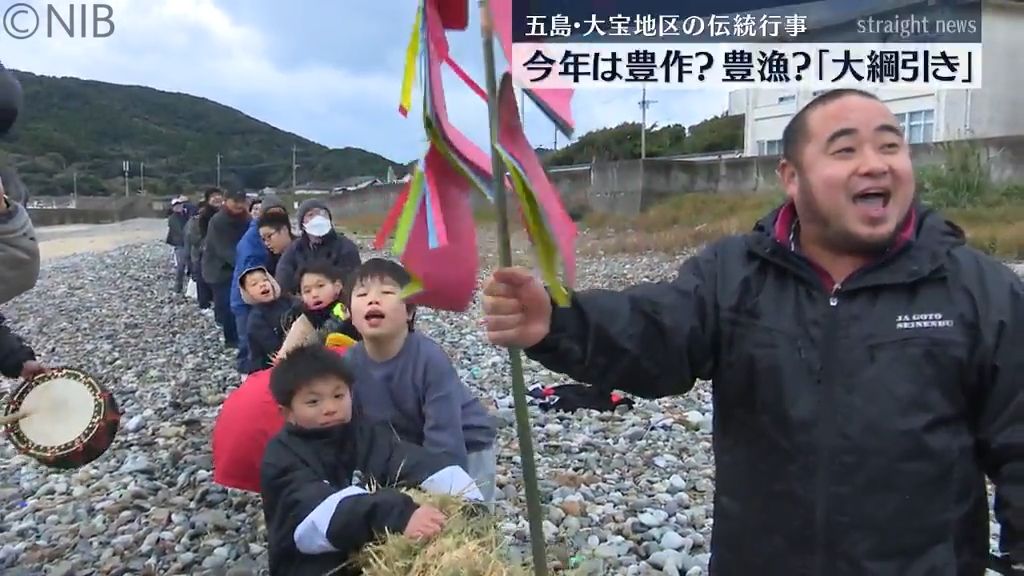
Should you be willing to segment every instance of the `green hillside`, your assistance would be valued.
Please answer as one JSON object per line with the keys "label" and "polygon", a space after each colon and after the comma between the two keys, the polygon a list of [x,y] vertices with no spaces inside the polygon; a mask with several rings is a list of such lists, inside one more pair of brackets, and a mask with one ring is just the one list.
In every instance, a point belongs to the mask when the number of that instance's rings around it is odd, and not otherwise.
{"label": "green hillside", "polygon": [[[705,120],[688,128],[679,124],[649,127],[646,137],[646,156],[650,158],[738,149],[743,147],[743,129],[744,119],[743,115],[731,116],[722,115]],[[641,123],[623,123],[618,126],[600,129],[585,134],[571,144],[546,155],[544,162],[550,166],[586,164],[595,159],[609,161],[639,159],[641,155]]]}
{"label": "green hillside", "polygon": [[122,161],[131,160],[130,188],[139,188],[139,163],[144,162],[145,188],[149,194],[175,194],[217,183],[217,153],[221,154],[221,186],[232,188],[258,189],[267,186],[291,186],[292,147],[297,147],[298,183],[315,182],[335,183],[352,176],[373,176],[384,178],[390,165],[399,177],[408,169],[402,164],[358,148],[331,149],[247,116],[237,110],[199,97],[135,86],[127,86],[70,78],[57,78],[16,71],[25,93],[25,108],[12,133],[0,141],[0,162],[14,164],[33,195],[71,195],[76,172],[79,195],[124,194]]}

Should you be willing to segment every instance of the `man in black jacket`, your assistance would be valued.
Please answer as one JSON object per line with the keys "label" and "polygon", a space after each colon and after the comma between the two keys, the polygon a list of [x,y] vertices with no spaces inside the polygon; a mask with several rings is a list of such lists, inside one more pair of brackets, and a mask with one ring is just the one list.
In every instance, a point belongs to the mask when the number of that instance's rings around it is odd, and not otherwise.
{"label": "man in black jacket", "polygon": [[247,199],[243,191],[235,190],[224,194],[224,201],[218,212],[211,218],[204,241],[204,248],[202,256],[202,272],[204,280],[209,284],[213,293],[213,304],[215,316],[222,328],[226,346],[237,349],[239,342],[234,317],[230,309],[230,297],[237,244],[248,228],[249,218]]}
{"label": "man in black jacket", "polygon": [[174,291],[179,294],[184,293],[184,281],[190,265],[189,249],[185,241],[185,227],[188,222],[188,216],[185,211],[185,199],[178,197],[171,200],[171,212],[168,217],[168,230],[165,242],[173,247],[175,262],[175,278]]}
{"label": "man in black jacket", "polygon": [[585,383],[653,398],[686,393],[698,378],[713,381],[716,482],[711,572],[716,575],[906,576],[911,574],[982,576],[990,553],[986,477],[994,483],[1002,549],[1018,565],[1024,558],[1024,284],[1005,266],[968,246],[959,227],[914,202],[915,180],[908,146],[893,114],[873,94],[841,89],[817,97],[794,117],[784,132],[779,174],[790,201],[767,216],[747,235],[719,240],[683,264],[675,280],[636,286],[620,291],[590,290],[573,293],[570,307],[554,307],[541,283],[524,269],[499,269],[485,285],[483,306],[490,342],[520,348],[547,367]]}

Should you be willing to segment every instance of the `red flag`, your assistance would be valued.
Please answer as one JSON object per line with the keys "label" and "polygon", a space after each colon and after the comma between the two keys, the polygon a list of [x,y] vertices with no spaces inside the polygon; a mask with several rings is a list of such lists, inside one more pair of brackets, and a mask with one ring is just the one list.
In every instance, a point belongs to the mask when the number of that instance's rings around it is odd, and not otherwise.
{"label": "red flag", "polygon": [[403,264],[422,285],[422,291],[410,298],[411,302],[432,308],[460,312],[467,310],[472,301],[476,287],[479,262],[472,206],[471,184],[453,167],[436,147],[431,145],[424,161],[424,171],[428,186],[437,192],[439,208],[447,230],[448,244],[435,249],[429,249],[426,210],[420,210],[413,225],[408,244],[401,259]]}
{"label": "red flag", "polygon": [[[571,137],[574,130],[574,121],[572,116],[571,101],[574,91],[570,89],[552,88],[524,90],[531,99],[558,127],[567,137]],[[513,0],[490,0],[489,4],[495,33],[501,45],[507,62],[512,62],[512,45],[513,41],[512,26],[512,6]]]}
{"label": "red flag", "polygon": [[511,75],[506,72],[502,77],[499,93],[499,131],[497,139],[501,148],[517,162],[522,169],[528,184],[534,193],[542,213],[553,237],[557,243],[560,256],[565,269],[566,283],[571,286],[575,283],[575,249],[576,227],[564,207],[559,194],[548,178],[534,148],[530,144],[524,135],[517,106]]}
{"label": "red flag", "polygon": [[458,77],[475,93],[483,100],[486,102],[488,97],[485,90],[477,84],[461,66],[451,58],[449,53],[445,58],[445,62]]}
{"label": "red flag", "polygon": [[441,73],[441,64],[448,58],[449,48],[435,1],[430,0],[425,3],[424,12],[428,41],[426,83],[429,101],[434,113],[440,133],[454,153],[458,154],[477,174],[480,179],[485,181],[491,177],[491,158],[480,148],[449,122]]}
{"label": "red flag", "polygon": [[468,0],[432,0],[437,2],[441,20],[445,29],[456,30],[465,30],[468,26]]}

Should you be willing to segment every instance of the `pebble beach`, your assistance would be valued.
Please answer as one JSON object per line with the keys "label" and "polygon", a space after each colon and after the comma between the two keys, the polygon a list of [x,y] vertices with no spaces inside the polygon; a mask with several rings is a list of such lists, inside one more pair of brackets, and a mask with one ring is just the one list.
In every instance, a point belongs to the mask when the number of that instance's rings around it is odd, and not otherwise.
{"label": "pebble beach", "polygon": [[[122,410],[121,429],[106,455],[81,469],[64,472],[46,469],[0,439],[0,573],[11,576],[35,574],[79,575],[266,574],[266,539],[258,496],[213,484],[210,433],[222,401],[239,383],[231,351],[224,350],[214,319],[171,291],[172,270],[170,248],[162,243],[163,220],[113,241],[89,243],[79,237],[55,234],[49,242],[71,242],[72,248],[49,247],[37,287],[1,309],[14,330],[29,341],[47,366],[78,366],[94,375],[113,392]],[[696,576],[707,574],[715,468],[711,450],[711,385],[702,381],[686,396],[652,401],[636,398],[635,406],[612,413],[587,411],[565,414],[530,409],[549,551],[563,567],[577,567],[584,575],[661,574]],[[494,405],[499,420],[498,517],[514,556],[529,559],[528,535],[506,352],[485,342],[478,304],[463,314],[421,310],[416,327],[441,343],[452,358],[465,383]],[[579,287],[619,287],[673,276],[684,256],[628,255],[579,258]],[[526,385],[569,382],[526,360]],[[485,247],[481,266],[488,267],[496,260]],[[366,239],[359,239],[364,258],[374,255]]]}

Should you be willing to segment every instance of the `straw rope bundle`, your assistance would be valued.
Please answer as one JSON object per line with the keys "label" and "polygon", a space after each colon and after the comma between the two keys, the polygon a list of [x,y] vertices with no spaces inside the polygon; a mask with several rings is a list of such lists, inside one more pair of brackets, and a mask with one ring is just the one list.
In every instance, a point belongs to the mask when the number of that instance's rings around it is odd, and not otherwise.
{"label": "straw rope bundle", "polygon": [[428,494],[420,491],[406,490],[417,503],[432,505],[444,513],[448,519],[443,531],[432,539],[420,542],[408,538],[400,534],[390,534],[384,538],[367,546],[353,559],[352,564],[360,569],[365,576],[529,576],[533,572],[527,565],[511,566],[505,556],[503,540],[493,516],[478,513],[462,498],[452,496]]}

